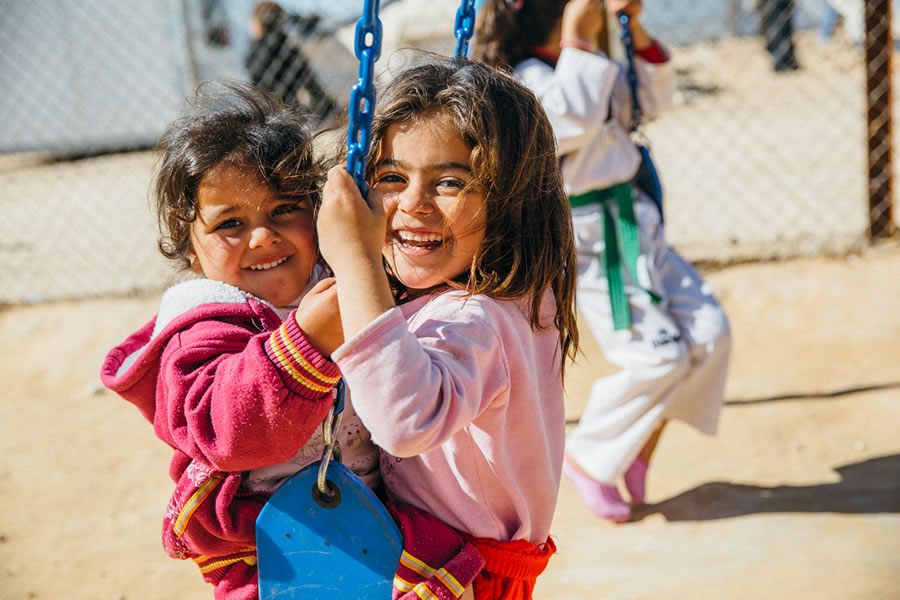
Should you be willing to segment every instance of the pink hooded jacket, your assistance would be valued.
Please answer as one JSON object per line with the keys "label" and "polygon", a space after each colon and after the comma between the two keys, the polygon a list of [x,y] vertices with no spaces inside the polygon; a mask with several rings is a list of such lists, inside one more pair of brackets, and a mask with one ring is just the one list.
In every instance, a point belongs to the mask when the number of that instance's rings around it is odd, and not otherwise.
{"label": "pink hooded jacket", "polygon": [[169,472],[176,485],[164,517],[163,544],[170,557],[195,559],[208,582],[218,582],[229,566],[239,561],[255,565],[255,520],[271,492],[255,491],[242,483],[242,475],[252,469],[289,461],[320,426],[332,402],[331,390],[341,375],[336,365],[312,347],[296,324],[293,312],[283,323],[270,305],[234,287],[206,279],[182,282],[164,293],[158,315],[109,353],[101,369],[102,383],[135,405],[153,425],[156,435],[175,450]]}

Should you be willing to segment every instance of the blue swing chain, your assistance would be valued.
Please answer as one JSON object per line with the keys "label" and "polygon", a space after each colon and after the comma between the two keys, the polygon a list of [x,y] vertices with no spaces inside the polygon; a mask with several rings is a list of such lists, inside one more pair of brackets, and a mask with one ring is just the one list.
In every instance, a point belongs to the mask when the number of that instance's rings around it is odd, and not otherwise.
{"label": "blue swing chain", "polygon": [[[365,0],[362,16],[357,20],[355,33],[354,50],[359,62],[358,79],[351,90],[348,112],[349,118],[347,145],[347,171],[352,175],[361,194],[366,197],[368,188],[365,179],[366,161],[371,138],[371,125],[375,99],[374,64],[381,55],[382,25],[378,15],[380,0]],[[327,495],[331,494],[327,484],[327,470],[332,457],[340,461],[340,449],[336,438],[340,427],[346,392],[346,384],[341,378],[333,390],[334,401],[323,424],[324,449],[317,476],[317,487],[320,493]]]}
{"label": "blue swing chain", "polygon": [[616,14],[620,24],[621,35],[620,35],[624,48],[628,67],[627,72],[628,81],[631,93],[632,103],[632,114],[631,131],[637,130],[642,121],[643,117],[638,96],[638,86],[636,70],[634,66],[634,44],[630,29],[630,16],[624,12],[620,12]]}
{"label": "blue swing chain", "polygon": [[[371,138],[371,124],[375,100],[374,65],[381,53],[382,25],[378,15],[380,0],[365,0],[362,16],[357,20],[355,33],[354,50],[359,63],[358,79],[351,90],[349,108],[349,121],[347,143],[347,171],[352,175],[361,194],[366,197],[368,188],[365,178],[366,160]],[[346,390],[344,380],[340,379],[334,389],[334,402],[323,424],[323,435],[325,446],[317,477],[317,488],[323,494],[330,494],[327,484],[327,469],[333,455],[339,460],[340,450],[336,438],[340,425]],[[457,39],[456,58],[467,59],[469,41],[473,35],[476,14],[474,6],[476,0],[463,0],[456,14],[455,35]]]}
{"label": "blue swing chain", "polygon": [[457,41],[455,53],[455,58],[460,59],[466,59],[468,54],[468,48],[469,42],[474,33],[474,29],[476,14],[474,6],[476,0],[462,0],[459,8],[456,13],[455,26],[454,30]]}
{"label": "blue swing chain", "polygon": [[367,185],[365,179],[365,162],[369,149],[371,134],[371,123],[375,100],[374,63],[380,58],[382,37],[382,25],[378,15],[380,0],[365,0],[362,16],[357,20],[355,33],[354,50],[359,62],[358,79],[351,90],[349,108],[349,122],[347,144],[347,170],[351,175],[364,198],[367,193]]}

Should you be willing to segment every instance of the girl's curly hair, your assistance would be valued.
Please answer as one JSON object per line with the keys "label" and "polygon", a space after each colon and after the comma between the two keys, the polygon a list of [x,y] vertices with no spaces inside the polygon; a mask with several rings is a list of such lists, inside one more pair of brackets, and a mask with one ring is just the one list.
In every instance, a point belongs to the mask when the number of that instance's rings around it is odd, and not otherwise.
{"label": "girl's curly hair", "polygon": [[300,109],[284,105],[281,100],[250,84],[227,79],[201,83],[185,114],[168,125],[157,146],[160,159],[155,181],[156,208],[160,235],[158,246],[163,255],[175,261],[184,269],[189,268],[190,234],[191,225],[197,216],[197,190],[204,175],[217,165],[229,164],[255,171],[259,177],[278,197],[297,200],[308,199],[314,208],[318,207],[325,170],[313,156],[311,121],[309,115]]}

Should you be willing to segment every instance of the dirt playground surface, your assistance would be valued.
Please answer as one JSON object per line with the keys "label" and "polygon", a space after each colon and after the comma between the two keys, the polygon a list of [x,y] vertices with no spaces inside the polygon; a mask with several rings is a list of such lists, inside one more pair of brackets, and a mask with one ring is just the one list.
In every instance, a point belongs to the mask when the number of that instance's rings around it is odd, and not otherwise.
{"label": "dirt playground surface", "polygon": [[[900,310],[900,248],[895,243],[842,259],[815,258],[764,264],[737,265],[707,274],[730,316],[734,333],[734,353],[719,434],[711,439],[677,423],[666,430],[649,474],[648,505],[637,510],[633,522],[617,526],[592,517],[564,478],[553,533],[560,550],[539,582],[536,597],[542,600],[583,599],[710,599],[891,600],[900,598]],[[154,314],[159,296],[8,308],[0,314],[0,594],[1,600],[200,600],[213,598],[193,563],[168,559],[160,547],[160,521],[172,486],[167,476],[169,453],[135,409],[101,387],[97,375],[105,351]],[[611,371],[586,331],[585,357],[569,371],[567,416],[577,420],[593,377]]]}

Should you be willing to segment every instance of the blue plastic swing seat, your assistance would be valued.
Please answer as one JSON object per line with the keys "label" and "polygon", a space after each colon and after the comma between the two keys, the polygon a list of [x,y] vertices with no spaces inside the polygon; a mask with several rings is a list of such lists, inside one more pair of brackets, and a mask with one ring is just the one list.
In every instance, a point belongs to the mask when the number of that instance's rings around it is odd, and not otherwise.
{"label": "blue plastic swing seat", "polygon": [[328,487],[337,492],[329,498],[320,494],[317,485],[318,463],[306,467],[287,480],[273,495],[263,508],[256,523],[260,600],[381,599],[391,598],[393,577],[399,564],[402,547],[402,537],[395,523],[382,503],[361,479],[341,463],[331,462],[327,470]]}

